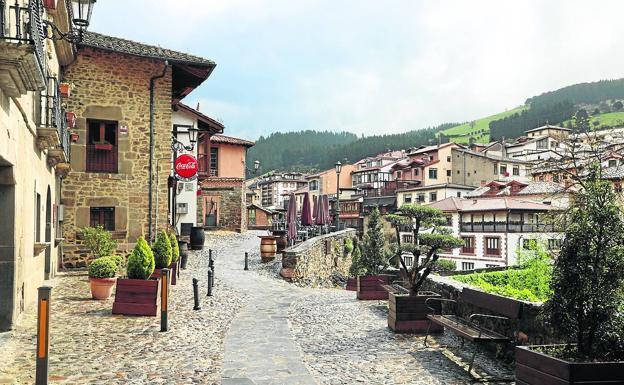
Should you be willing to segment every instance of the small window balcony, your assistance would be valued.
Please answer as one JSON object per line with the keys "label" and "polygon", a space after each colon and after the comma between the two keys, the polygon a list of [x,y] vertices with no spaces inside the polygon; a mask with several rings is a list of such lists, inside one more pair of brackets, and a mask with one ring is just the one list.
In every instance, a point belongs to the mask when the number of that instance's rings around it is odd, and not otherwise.
{"label": "small window balcony", "polygon": [[43,7],[41,0],[31,0],[27,3],[21,0],[0,1],[0,50],[2,54],[0,58],[0,87],[9,97],[20,97],[30,91],[37,91],[46,89],[45,67],[47,67],[44,46],[44,33],[42,21]]}

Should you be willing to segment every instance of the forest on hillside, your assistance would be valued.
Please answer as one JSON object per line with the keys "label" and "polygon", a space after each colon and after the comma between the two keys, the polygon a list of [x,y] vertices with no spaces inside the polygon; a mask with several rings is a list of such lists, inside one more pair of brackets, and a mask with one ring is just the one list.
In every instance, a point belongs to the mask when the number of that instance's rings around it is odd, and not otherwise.
{"label": "forest on hillside", "polygon": [[438,141],[435,135],[438,131],[457,125],[457,123],[447,123],[437,127],[411,131],[399,134],[377,135],[362,137],[358,138],[355,134],[343,132],[316,131],[310,130],[298,132],[274,133],[266,137],[261,137],[256,141],[256,145],[248,150],[247,157],[247,164],[252,164],[256,159],[261,162],[263,172],[274,170],[312,172],[330,168],[339,160],[343,162],[354,162],[371,155],[390,150],[404,149],[433,143]]}

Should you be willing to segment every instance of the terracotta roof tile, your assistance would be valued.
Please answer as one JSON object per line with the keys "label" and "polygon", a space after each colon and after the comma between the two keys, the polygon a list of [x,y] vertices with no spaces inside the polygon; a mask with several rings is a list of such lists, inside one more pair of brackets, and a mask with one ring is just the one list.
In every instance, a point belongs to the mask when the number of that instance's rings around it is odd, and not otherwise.
{"label": "terracotta roof tile", "polygon": [[250,147],[254,146],[256,144],[253,142],[238,138],[223,135],[217,134],[212,136],[211,135],[210,141],[214,143],[222,143],[226,144],[239,145],[243,146]]}

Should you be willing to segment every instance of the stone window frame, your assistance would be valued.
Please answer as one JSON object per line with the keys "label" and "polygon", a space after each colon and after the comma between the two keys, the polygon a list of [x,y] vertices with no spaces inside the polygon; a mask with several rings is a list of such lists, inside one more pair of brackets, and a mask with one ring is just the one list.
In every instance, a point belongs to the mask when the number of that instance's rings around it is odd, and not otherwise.
{"label": "stone window frame", "polygon": [[[119,121],[102,119],[94,119],[88,118],[86,121],[86,142],[85,165],[85,171],[91,173],[119,173]],[[89,147],[96,144],[90,143],[92,124],[95,125],[95,124],[99,125],[100,135],[101,140],[101,134],[106,131],[108,127],[114,125],[114,143],[110,143],[112,147],[110,154],[111,159],[108,160],[110,164],[107,164],[106,167],[93,165],[90,160],[90,155],[91,151],[103,151],[96,148]]]}
{"label": "stone window frame", "polygon": [[[115,207],[107,206],[97,206],[95,207],[90,207],[89,214],[89,222],[91,227],[95,227],[99,225],[103,226],[104,230],[111,231],[115,231],[116,226],[115,215]],[[100,217],[94,221],[94,213]],[[106,218],[107,215],[110,218]]]}
{"label": "stone window frame", "polygon": [[[499,236],[487,236],[483,237],[483,250],[484,256],[502,257],[502,250],[501,245],[502,247],[501,237]],[[488,248],[488,240],[491,240],[490,239],[494,240],[495,239],[497,240],[497,244],[498,248],[496,249],[492,249]],[[490,250],[497,250],[497,253],[491,253],[487,252]]]}

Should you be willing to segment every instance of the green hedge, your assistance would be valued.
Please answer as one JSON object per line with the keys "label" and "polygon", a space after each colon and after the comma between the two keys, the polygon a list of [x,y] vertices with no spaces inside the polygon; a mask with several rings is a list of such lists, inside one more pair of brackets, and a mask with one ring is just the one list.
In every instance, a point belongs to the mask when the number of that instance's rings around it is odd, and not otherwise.
{"label": "green hedge", "polygon": [[529,259],[522,264],[522,268],[502,271],[478,273],[454,276],[452,278],[460,282],[465,283],[480,288],[486,292],[500,295],[512,298],[534,302],[544,302],[549,299],[551,293],[550,284],[552,273],[552,268],[549,258],[538,252],[538,255],[533,258]]}
{"label": "green hedge", "polygon": [[118,268],[115,260],[110,257],[101,257],[92,261],[89,267],[89,278],[112,278],[116,275]]}

